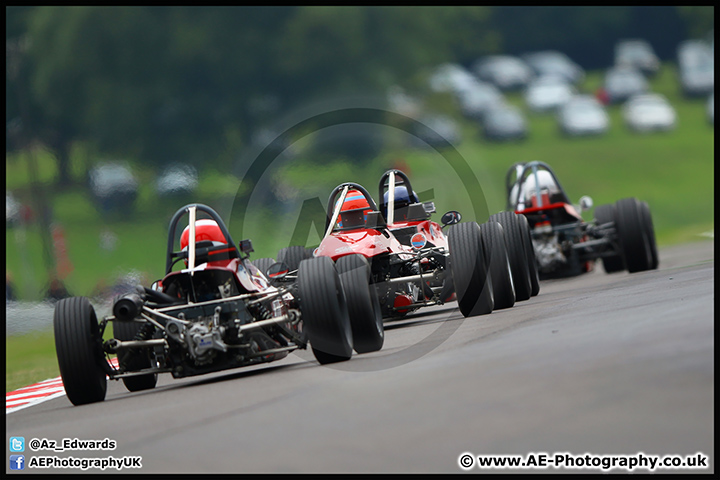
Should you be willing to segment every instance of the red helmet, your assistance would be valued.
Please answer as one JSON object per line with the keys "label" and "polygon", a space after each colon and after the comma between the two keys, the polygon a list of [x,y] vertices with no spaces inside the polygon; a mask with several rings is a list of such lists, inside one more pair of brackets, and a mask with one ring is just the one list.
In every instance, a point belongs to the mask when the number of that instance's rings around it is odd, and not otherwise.
{"label": "red helmet", "polygon": [[358,228],[364,226],[368,212],[373,211],[364,195],[360,191],[352,189],[347,192],[338,220],[338,228]]}
{"label": "red helmet", "polygon": [[[214,220],[208,219],[200,219],[195,221],[195,242],[206,241],[212,241],[214,245],[226,244],[227,242],[218,224]],[[188,225],[182,232],[180,241],[182,250],[188,247],[189,241],[189,232],[190,228]]]}
{"label": "red helmet", "polygon": [[[195,238],[196,244],[203,241],[211,241],[213,246],[224,245],[228,243],[219,226],[214,220],[206,219],[200,219],[195,221]],[[224,257],[224,259],[212,261],[202,260],[198,263],[203,263],[207,262],[208,266],[228,267],[232,260]],[[189,225],[182,232],[180,241],[182,250],[187,250],[189,242]],[[185,263],[187,266],[187,259]]]}

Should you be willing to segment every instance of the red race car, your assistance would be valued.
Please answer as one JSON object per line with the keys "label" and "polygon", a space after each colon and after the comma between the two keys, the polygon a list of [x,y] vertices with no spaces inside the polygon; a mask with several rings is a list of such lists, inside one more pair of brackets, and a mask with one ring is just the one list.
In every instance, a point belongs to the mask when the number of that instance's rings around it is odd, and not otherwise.
{"label": "red race car", "polygon": [[502,228],[495,222],[481,226],[474,222],[460,222],[462,216],[456,211],[446,212],[439,225],[428,218],[435,211],[432,202],[420,203],[414,194],[408,177],[398,170],[390,170],[383,175],[380,185],[383,202],[379,208],[365,188],[355,183],[345,183],[338,186],[331,192],[328,202],[325,235],[314,254],[334,259],[341,277],[360,268],[369,280],[382,318],[397,318],[424,306],[442,304],[457,299],[462,315],[467,316],[491,313],[494,308],[506,308],[514,304],[515,297]]}

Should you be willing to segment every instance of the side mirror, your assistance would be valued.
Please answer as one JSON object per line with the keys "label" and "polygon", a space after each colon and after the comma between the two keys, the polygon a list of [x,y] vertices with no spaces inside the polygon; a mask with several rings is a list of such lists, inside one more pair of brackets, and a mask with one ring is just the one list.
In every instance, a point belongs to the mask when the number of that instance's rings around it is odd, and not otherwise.
{"label": "side mirror", "polygon": [[593,205],[593,201],[591,197],[587,196],[582,196],[579,201],[580,211],[585,211],[591,209]]}
{"label": "side mirror", "polygon": [[456,211],[450,211],[446,213],[441,217],[441,222],[443,226],[447,226],[459,223],[462,217],[460,213]]}
{"label": "side mirror", "polygon": [[266,275],[270,280],[282,279],[289,274],[289,267],[283,262],[276,262],[267,269]]}

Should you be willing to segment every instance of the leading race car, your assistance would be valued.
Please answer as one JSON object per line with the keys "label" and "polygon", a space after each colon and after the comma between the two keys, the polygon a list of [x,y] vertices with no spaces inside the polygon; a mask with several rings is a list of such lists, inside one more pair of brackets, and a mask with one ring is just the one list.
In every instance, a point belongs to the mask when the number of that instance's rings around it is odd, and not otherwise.
{"label": "leading race car", "polygon": [[[59,368],[67,396],[75,406],[105,400],[108,378],[123,381],[128,390],[135,391],[155,388],[158,373],[168,372],[178,378],[279,360],[293,350],[311,347],[316,359],[322,364],[348,360],[352,356],[353,339],[345,290],[370,292],[368,284],[348,279],[343,285],[333,262],[322,256],[301,261],[294,282],[276,282],[268,278],[248,260],[253,248],[248,239],[235,244],[222,220],[214,210],[202,204],[190,204],[177,211],[170,221],[164,277],[150,287],[142,287],[115,300],[112,314],[98,321],[93,307],[85,296],[59,300],[54,311],[54,331]],[[180,238],[180,248],[176,249],[176,232],[181,219],[187,215],[190,219]],[[282,279],[284,273],[278,268],[269,270],[268,275]],[[114,332],[111,339],[103,340],[109,324]],[[354,321],[372,321],[369,317],[358,316]],[[117,354],[117,367],[109,360]],[[356,295],[352,299],[363,306]],[[210,218],[197,218],[200,213]],[[172,270],[180,262],[181,269]]]}
{"label": "leading race car", "polygon": [[612,204],[601,205],[595,208],[593,221],[585,222],[579,212],[592,208],[592,200],[586,196],[582,197],[577,207],[572,204],[551,168],[543,162],[535,161],[526,163],[517,163],[510,168],[506,176],[507,208],[527,218],[530,227],[540,278],[548,278],[578,275],[592,270],[597,259],[601,259],[605,271],[609,273],[626,270],[631,273],[658,268],[659,261],[651,213],[647,203],[632,197],[619,200]]}

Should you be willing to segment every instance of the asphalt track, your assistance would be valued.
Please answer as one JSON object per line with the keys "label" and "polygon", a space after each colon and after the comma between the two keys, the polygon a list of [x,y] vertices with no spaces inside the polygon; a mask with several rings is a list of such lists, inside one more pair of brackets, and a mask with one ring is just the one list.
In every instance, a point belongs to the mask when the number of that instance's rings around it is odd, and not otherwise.
{"label": "asphalt track", "polygon": [[[74,408],[65,396],[6,415],[6,436],[45,439],[115,440],[117,447],[110,451],[25,451],[26,463],[34,456],[89,458],[140,456],[142,468],[129,473],[465,473],[458,463],[459,455],[515,455],[568,453],[572,455],[708,455],[708,468],[684,472],[714,473],[714,241],[706,241],[660,250],[660,268],[652,272],[605,274],[599,266],[594,272],[575,278],[542,282],[539,296],[485,316],[464,319],[452,304],[420,310],[416,316],[387,324],[385,348],[333,367],[320,367],[306,350],[265,366],[177,380],[163,374],[155,390],[130,394],[120,382],[110,382],[106,402]],[[78,469],[25,469],[38,473],[84,473]],[[494,471],[548,473],[559,470],[550,468]],[[567,472],[600,473],[599,468]],[[468,473],[490,472],[473,466]]]}

